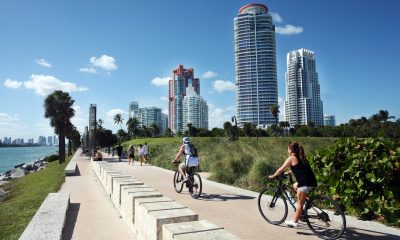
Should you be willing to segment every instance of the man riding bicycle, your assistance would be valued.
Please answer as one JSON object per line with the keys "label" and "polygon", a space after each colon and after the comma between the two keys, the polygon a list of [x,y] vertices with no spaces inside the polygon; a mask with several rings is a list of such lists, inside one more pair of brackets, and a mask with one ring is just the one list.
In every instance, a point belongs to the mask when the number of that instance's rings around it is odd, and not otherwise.
{"label": "man riding bicycle", "polygon": [[181,175],[185,177],[184,178],[183,182],[185,182],[187,181],[186,172],[186,167],[187,169],[186,163],[188,159],[192,154],[193,149],[193,145],[190,142],[189,137],[184,137],[182,140],[182,144],[177,154],[173,163],[177,163],[179,162],[182,155],[185,155],[185,160],[181,163],[180,163],[178,168]]}

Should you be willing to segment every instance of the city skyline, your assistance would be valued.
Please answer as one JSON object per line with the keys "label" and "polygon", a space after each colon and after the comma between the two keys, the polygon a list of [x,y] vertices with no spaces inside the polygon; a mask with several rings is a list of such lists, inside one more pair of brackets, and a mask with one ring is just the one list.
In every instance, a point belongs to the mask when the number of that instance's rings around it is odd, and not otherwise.
{"label": "city skyline", "polygon": [[[166,112],[168,108],[167,82],[171,77],[170,71],[179,64],[196,69],[196,76],[202,80],[202,95],[209,104],[209,128],[220,126],[236,114],[233,19],[241,7],[254,2],[250,1],[221,2],[217,1],[207,1],[195,2],[177,1],[173,4],[169,2],[157,1],[150,3],[144,1],[109,3],[101,0],[95,5],[86,2],[74,1],[59,3],[44,1],[39,3],[4,1],[0,9],[0,21],[2,25],[2,38],[0,66],[0,96],[4,99],[0,105],[0,135],[16,138],[36,138],[41,135],[52,135],[53,131],[44,117],[43,103],[45,95],[57,87],[70,92],[75,102],[76,117],[72,120],[82,134],[88,122],[88,107],[92,102],[97,104],[97,117],[105,120],[104,127],[115,130],[119,128],[111,121],[115,113],[122,112],[127,117],[127,105],[133,100],[143,103],[143,107],[158,106]],[[396,90],[400,87],[395,70],[399,67],[395,52],[400,52],[400,47],[397,43],[400,34],[396,24],[400,20],[396,10],[400,3],[391,0],[382,4],[377,1],[365,1],[361,3],[342,1],[329,2],[309,1],[305,4],[292,1],[263,1],[273,18],[276,29],[276,40],[278,87],[278,102],[281,108],[281,122],[283,114],[283,101],[285,94],[286,53],[299,48],[313,49],[318,59],[318,70],[321,89],[321,99],[324,103],[324,113],[335,116],[338,124],[347,122],[350,118],[368,117],[382,109],[400,118],[399,96]],[[188,9],[197,9],[189,19],[165,14],[171,11],[183,12]],[[147,19],[147,12],[137,9],[152,9],[152,19]]]}

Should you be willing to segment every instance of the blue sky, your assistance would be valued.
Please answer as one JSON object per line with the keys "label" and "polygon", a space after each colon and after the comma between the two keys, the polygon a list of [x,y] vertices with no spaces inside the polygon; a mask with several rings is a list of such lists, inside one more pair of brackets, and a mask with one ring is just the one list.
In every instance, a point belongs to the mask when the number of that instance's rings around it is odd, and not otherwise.
{"label": "blue sky", "polygon": [[[36,1],[4,0],[0,4],[0,137],[8,136],[38,139],[38,135],[52,135],[52,130],[44,117],[43,102],[46,94],[57,88],[69,91],[75,101],[76,115],[73,121],[81,132],[88,121],[88,109],[91,102],[98,105],[98,118],[105,120],[105,128],[118,129],[111,121],[116,112],[127,111],[129,101],[138,101],[141,107],[156,106],[167,109],[167,86],[163,84],[178,64],[194,68],[196,77],[200,78],[201,94],[210,104],[210,127],[219,126],[235,114],[234,63],[233,30],[233,19],[241,6],[253,2],[249,1],[208,0],[188,1],[181,0],[159,1]],[[382,109],[399,118],[400,114],[399,74],[400,64],[398,57],[400,53],[399,0],[373,1],[322,1],[273,0],[259,2],[267,5],[278,29],[276,33],[278,78],[278,95],[282,101],[285,97],[286,54],[291,50],[305,48],[315,51],[321,91],[325,114],[335,114],[339,123],[362,116],[369,116]]]}

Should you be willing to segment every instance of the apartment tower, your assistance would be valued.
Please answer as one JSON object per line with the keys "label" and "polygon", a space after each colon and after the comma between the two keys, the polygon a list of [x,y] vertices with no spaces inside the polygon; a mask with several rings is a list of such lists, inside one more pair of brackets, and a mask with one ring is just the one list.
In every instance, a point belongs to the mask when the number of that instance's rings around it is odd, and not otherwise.
{"label": "apartment tower", "polygon": [[273,24],[271,15],[269,15],[267,6],[260,4],[249,4],[240,8],[238,15],[234,19],[234,36],[235,58],[235,66],[237,93],[237,113],[238,125],[242,126],[244,122],[256,124],[259,127],[266,127],[267,125],[274,124],[275,120],[270,111],[271,106],[278,103],[276,57],[275,27]]}
{"label": "apartment tower", "polygon": [[320,95],[320,87],[318,79],[318,74],[316,70],[315,57],[314,52],[306,49],[300,49],[298,50],[290,51],[287,55],[287,70],[285,78],[286,78],[286,92],[285,109],[284,113],[285,117],[285,121],[289,122],[291,126],[298,125],[312,124],[316,126],[324,126],[323,105]]}

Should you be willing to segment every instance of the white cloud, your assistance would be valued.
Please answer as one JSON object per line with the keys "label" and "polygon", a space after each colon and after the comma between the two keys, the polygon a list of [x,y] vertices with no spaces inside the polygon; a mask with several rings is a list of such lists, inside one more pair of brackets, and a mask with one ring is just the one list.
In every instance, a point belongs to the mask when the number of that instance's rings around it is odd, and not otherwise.
{"label": "white cloud", "polygon": [[7,113],[4,113],[0,112],[0,133],[1,133],[3,137],[8,136],[10,136],[20,138],[26,136],[30,131],[28,127],[20,123],[20,119],[18,115],[17,114],[11,115]]}
{"label": "white cloud", "polygon": [[279,26],[275,27],[277,28],[275,29],[277,34],[288,35],[290,35],[299,34],[303,32],[303,27],[299,26],[295,26],[287,24],[287,25],[283,27]]}
{"label": "white cloud", "polygon": [[275,23],[279,23],[283,22],[283,18],[279,15],[279,13],[274,12],[270,12],[270,16],[271,15],[273,20]]}
{"label": "white cloud", "polygon": [[278,109],[280,110],[279,117],[279,121],[285,121],[284,114],[284,98],[278,96],[278,104],[280,108]]}
{"label": "white cloud", "polygon": [[162,113],[167,114],[165,115],[169,115],[169,110],[167,109],[162,109]]}
{"label": "white cloud", "polygon": [[163,101],[168,101],[168,97],[163,96],[159,98],[162,100]]}
{"label": "white cloud", "polygon": [[80,72],[93,73],[97,73],[96,69],[92,66],[88,67],[80,68],[79,70]]}
{"label": "white cloud", "polygon": [[205,79],[216,77],[218,74],[212,71],[208,71],[203,74],[203,78],[207,78]]}
{"label": "white cloud", "polygon": [[222,128],[224,123],[227,121],[231,121],[232,116],[236,116],[236,109],[234,106],[230,106],[225,108],[219,108],[215,106],[212,104],[208,104],[209,110],[209,128],[211,129],[215,127]]}
{"label": "white cloud", "polygon": [[44,59],[35,59],[35,62],[40,65],[48,68],[52,68],[52,66],[49,62]]}
{"label": "white cloud", "polygon": [[10,88],[16,89],[21,87],[23,83],[24,82],[15,81],[17,80],[6,79],[4,83],[4,86]]}
{"label": "white cloud", "polygon": [[95,67],[101,68],[108,71],[114,70],[118,68],[116,64],[115,63],[115,59],[111,56],[106,55],[102,55],[100,58],[92,57],[91,56],[90,61],[93,65]]}
{"label": "white cloud", "polygon": [[71,118],[71,122],[75,125],[78,131],[80,131],[81,135],[84,132],[85,126],[89,125],[88,124],[88,116],[83,114],[83,111],[82,111],[80,106],[73,106],[74,111],[75,109],[75,114],[73,118]]}
{"label": "white cloud", "polygon": [[222,93],[222,92],[227,91],[235,91],[236,89],[236,88],[235,84],[229,81],[219,80],[217,80],[213,82],[212,85],[215,91]]}
{"label": "white cloud", "polygon": [[32,74],[30,80],[26,81],[23,83],[25,88],[32,89],[34,90],[36,94],[44,96],[49,94],[56,90],[60,90],[68,92],[86,91],[88,89],[84,87],[77,87],[77,85],[73,83],[60,81],[60,80],[53,76],[45,75],[40,75]]}
{"label": "white cloud", "polygon": [[154,78],[151,82],[151,84],[159,87],[162,86],[168,86],[169,82],[169,80],[172,78],[168,77],[158,77]]}

